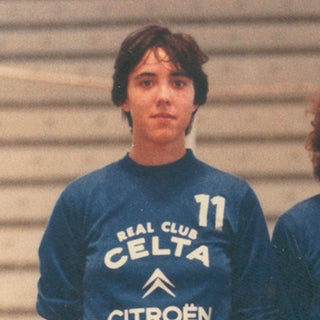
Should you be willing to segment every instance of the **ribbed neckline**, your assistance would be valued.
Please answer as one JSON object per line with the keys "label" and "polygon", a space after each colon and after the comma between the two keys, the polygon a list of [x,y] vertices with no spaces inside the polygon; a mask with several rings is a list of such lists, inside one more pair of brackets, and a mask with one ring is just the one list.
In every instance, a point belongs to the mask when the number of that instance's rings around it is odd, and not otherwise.
{"label": "ribbed neckline", "polygon": [[191,149],[186,149],[185,155],[180,159],[171,163],[163,165],[149,166],[145,166],[137,163],[130,158],[128,152],[125,157],[119,161],[119,165],[132,174],[137,175],[141,177],[168,177],[168,175],[176,175],[180,173],[183,176],[187,176],[189,172],[194,172],[197,161]]}

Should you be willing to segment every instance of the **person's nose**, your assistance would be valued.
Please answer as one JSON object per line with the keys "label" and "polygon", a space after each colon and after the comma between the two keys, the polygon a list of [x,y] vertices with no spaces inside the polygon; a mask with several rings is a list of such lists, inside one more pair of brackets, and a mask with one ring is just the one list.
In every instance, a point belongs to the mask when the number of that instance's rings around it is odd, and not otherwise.
{"label": "person's nose", "polygon": [[170,86],[166,83],[164,83],[159,86],[157,101],[157,105],[158,107],[165,106],[169,106],[171,103],[171,90]]}

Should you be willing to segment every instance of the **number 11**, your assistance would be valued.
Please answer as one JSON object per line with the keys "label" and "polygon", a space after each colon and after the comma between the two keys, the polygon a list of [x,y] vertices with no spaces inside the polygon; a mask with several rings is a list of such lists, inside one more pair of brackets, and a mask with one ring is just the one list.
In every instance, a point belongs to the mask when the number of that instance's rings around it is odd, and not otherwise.
{"label": "number 11", "polygon": [[[200,195],[195,195],[195,199],[197,203],[200,203],[199,218],[199,226],[207,227],[208,213],[210,200],[210,196],[206,194],[198,194]],[[223,222],[225,210],[225,198],[221,196],[216,196],[211,198],[211,204],[215,206],[216,206],[215,227],[215,229],[220,230],[223,228]]]}

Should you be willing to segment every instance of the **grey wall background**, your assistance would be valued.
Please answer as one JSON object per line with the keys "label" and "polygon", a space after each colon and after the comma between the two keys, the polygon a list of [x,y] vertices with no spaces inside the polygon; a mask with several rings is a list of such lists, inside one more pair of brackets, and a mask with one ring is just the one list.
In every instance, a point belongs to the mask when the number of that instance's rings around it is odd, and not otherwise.
{"label": "grey wall background", "polygon": [[0,265],[0,319],[37,320],[34,309],[38,271],[37,248],[48,217],[59,194],[68,182],[77,177],[123,156],[130,144],[130,133],[118,110],[110,101],[110,89],[113,61],[122,39],[132,30],[150,23],[167,25],[174,30],[192,34],[211,58],[205,67],[210,79],[210,91],[208,103],[199,110],[191,142],[198,157],[211,164],[247,179],[259,196],[271,234],[276,218],[295,203],[318,192],[320,186],[313,180],[311,163],[304,147],[304,140],[311,128],[310,118],[304,111],[310,104],[310,99],[320,92],[320,4],[314,0],[255,0],[187,0],[183,1],[77,0],[5,0],[0,2]]}

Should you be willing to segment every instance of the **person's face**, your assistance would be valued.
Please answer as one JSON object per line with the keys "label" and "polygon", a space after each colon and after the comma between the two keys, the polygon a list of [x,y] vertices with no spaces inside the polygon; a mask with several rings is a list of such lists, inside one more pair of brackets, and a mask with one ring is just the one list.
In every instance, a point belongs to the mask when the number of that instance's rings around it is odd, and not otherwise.
{"label": "person's face", "polygon": [[185,134],[185,130],[190,122],[192,114],[198,107],[194,103],[194,97],[195,93],[192,79],[187,77],[182,69],[176,67],[170,62],[166,53],[163,49],[158,47],[156,55],[153,50],[147,51],[141,61],[131,72],[128,77],[127,98],[125,102],[121,107],[126,112],[130,112],[133,124],[133,136],[134,142],[150,142],[158,144],[176,142],[184,142]]}

